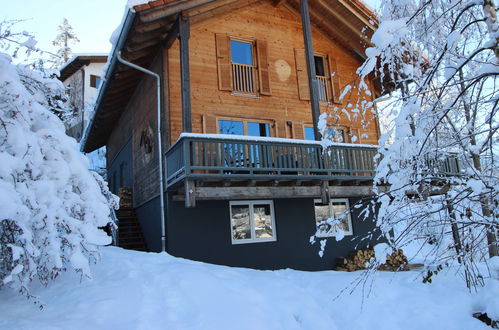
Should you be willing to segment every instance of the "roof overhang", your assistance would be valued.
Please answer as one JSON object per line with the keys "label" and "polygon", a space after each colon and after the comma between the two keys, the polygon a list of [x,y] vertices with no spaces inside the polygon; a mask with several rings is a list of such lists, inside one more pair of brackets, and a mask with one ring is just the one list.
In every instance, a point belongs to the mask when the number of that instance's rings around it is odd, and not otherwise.
{"label": "roof overhang", "polygon": [[[106,144],[114,126],[118,121],[123,111],[130,100],[134,91],[139,83],[142,73],[123,65],[117,61],[117,54],[120,50],[123,58],[145,68],[149,66],[158,52],[172,37],[178,16],[186,11],[192,25],[219,15],[243,8],[258,2],[269,1],[275,6],[284,6],[299,15],[299,0],[157,0],[137,6],[127,12],[118,40],[112,52],[104,79],[97,98],[94,114],[83,140],[82,152],[91,152]],[[314,0],[309,3],[311,23],[333,39],[363,58],[364,50],[369,44],[369,40],[376,27],[376,20],[374,14],[358,0]]]}

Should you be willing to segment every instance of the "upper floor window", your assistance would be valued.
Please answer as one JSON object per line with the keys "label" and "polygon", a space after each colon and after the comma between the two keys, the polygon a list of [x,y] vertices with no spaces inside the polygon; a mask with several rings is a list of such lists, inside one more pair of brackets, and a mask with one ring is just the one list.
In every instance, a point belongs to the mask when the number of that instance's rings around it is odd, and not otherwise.
{"label": "upper floor window", "polygon": [[90,75],[90,87],[99,88],[100,85],[102,80],[100,79],[102,78],[96,75]]}
{"label": "upper floor window", "polygon": [[[339,103],[340,83],[337,66],[335,58],[328,55],[314,54],[314,63],[316,74],[316,78],[318,82],[318,92],[319,100],[322,104]],[[295,49],[295,58],[299,100],[310,100],[310,93],[308,81],[308,73],[305,51],[304,49]]]}
{"label": "upper floor window", "polygon": [[318,87],[319,101],[323,102],[328,103],[332,102],[331,87],[331,81],[329,77],[329,71],[326,65],[326,57],[319,55],[315,55],[314,58],[316,76],[318,83]]}
{"label": "upper floor window", "polygon": [[253,62],[253,43],[234,40],[230,40],[231,61],[232,77],[232,86],[234,92],[250,94],[255,94],[257,89],[255,76],[256,72],[256,67]]}
{"label": "upper floor window", "polygon": [[216,34],[216,47],[219,90],[230,91],[235,95],[271,95],[267,43],[263,40],[248,40],[229,36],[225,34]]}

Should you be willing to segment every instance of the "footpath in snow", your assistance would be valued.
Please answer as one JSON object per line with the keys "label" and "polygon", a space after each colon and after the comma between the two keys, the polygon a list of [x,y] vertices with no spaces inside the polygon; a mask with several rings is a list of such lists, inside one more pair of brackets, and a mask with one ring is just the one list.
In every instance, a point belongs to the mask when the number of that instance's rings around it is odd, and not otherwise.
{"label": "footpath in snow", "polygon": [[372,286],[368,283],[364,292],[371,290],[370,296],[362,300],[362,287],[350,295],[348,289],[337,298],[340,291],[360,276],[362,272],[351,273],[330,271],[318,272],[304,272],[291,270],[261,271],[212,265],[177,258],[164,254],[135,252],[112,247],[102,248],[102,260],[92,268],[93,280],[80,281],[76,274],[68,272],[45,288],[33,285],[33,294],[41,296],[46,305],[42,311],[22,297],[10,291],[0,291],[0,329],[218,329],[296,329],[409,330],[413,329],[466,330],[492,329],[471,316],[475,302],[459,278],[450,273],[437,276],[431,285],[421,283],[416,272],[379,272]]}

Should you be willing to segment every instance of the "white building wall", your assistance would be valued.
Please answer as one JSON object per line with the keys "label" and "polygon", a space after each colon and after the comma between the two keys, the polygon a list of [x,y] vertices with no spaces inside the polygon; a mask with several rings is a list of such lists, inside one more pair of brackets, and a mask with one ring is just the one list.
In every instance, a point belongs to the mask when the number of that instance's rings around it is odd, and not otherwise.
{"label": "white building wall", "polygon": [[[90,87],[90,80],[91,82],[90,76],[93,75],[101,77],[103,73],[102,70],[105,64],[106,63],[91,63],[84,67],[85,75],[84,79],[85,83],[84,94],[84,101],[85,109],[91,103],[95,102],[98,92],[98,88]],[[84,122],[85,128],[88,123],[90,119],[90,115],[89,111],[84,111]]]}

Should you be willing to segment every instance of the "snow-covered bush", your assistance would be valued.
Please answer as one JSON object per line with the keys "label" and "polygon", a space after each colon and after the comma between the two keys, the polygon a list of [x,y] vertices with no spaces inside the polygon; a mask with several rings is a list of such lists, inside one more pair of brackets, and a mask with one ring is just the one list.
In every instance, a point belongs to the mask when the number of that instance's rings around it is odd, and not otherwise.
{"label": "snow-covered bush", "polygon": [[[105,226],[110,220],[110,206],[93,174],[89,171],[87,159],[77,151],[77,142],[66,135],[64,125],[56,115],[50,111],[52,96],[62,93],[64,88],[59,80],[45,76],[41,71],[31,70],[24,66],[13,64],[9,55],[0,52],[0,288],[11,288],[30,298],[29,283],[36,279],[45,285],[67,269],[73,269],[85,277],[91,277],[89,262],[99,257],[97,246],[110,243],[112,239],[98,226]],[[57,107],[64,108],[62,101]]]}

